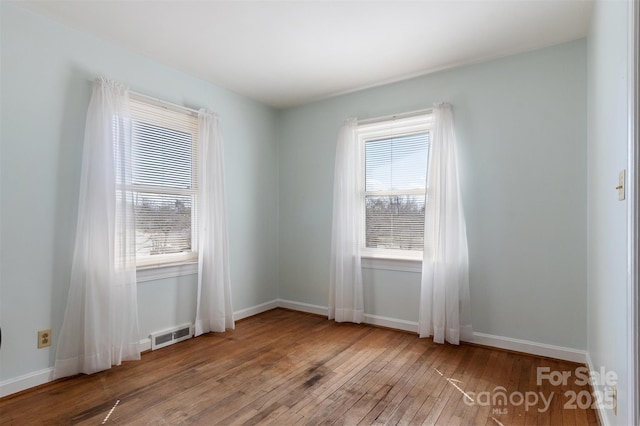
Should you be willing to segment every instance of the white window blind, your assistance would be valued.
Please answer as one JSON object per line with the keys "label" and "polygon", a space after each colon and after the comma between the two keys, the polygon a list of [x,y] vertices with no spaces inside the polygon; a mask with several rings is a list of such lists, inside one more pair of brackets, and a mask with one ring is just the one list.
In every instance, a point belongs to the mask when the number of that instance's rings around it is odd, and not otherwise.
{"label": "white window blind", "polygon": [[364,254],[376,254],[383,255],[392,253],[405,257],[415,257],[423,250],[426,177],[428,153],[430,138],[430,116],[422,116],[403,119],[397,119],[359,127],[360,140],[363,146],[364,178],[363,199],[364,219]]}
{"label": "white window blind", "polygon": [[132,97],[130,101],[130,110],[132,118],[132,189],[136,220],[136,257],[138,266],[147,266],[196,260],[198,204],[198,118],[187,110],[179,111]]}

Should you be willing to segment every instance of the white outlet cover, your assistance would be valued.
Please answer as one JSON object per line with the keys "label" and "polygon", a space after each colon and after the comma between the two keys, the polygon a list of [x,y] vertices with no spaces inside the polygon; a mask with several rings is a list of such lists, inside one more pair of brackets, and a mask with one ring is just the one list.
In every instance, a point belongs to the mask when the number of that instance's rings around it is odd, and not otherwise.
{"label": "white outlet cover", "polygon": [[624,169],[620,171],[619,176],[619,180],[617,190],[618,188],[618,200],[621,201],[625,200],[625,187],[626,173],[626,169]]}

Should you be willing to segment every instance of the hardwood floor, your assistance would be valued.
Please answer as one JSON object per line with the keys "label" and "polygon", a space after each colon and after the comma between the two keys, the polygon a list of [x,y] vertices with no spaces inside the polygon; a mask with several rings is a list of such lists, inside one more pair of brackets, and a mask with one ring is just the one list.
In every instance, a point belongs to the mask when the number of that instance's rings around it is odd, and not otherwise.
{"label": "hardwood floor", "polygon": [[[469,345],[438,345],[412,334],[364,325],[338,324],[321,317],[282,309],[276,309],[238,322],[234,331],[220,334],[209,334],[143,355],[142,361],[129,363],[89,376],[83,375],[50,383],[0,400],[0,423],[9,425],[54,424],[98,425],[103,424],[157,425],[196,424],[200,425],[225,424],[348,424],[535,425],[599,424],[594,409],[565,409],[572,392],[591,391],[587,386],[577,386],[572,378],[563,386],[552,386],[547,379],[537,384],[537,367],[549,367],[550,371],[570,371],[573,377],[577,364]],[[508,401],[499,399],[502,390]],[[546,409],[542,397],[550,401]]]}

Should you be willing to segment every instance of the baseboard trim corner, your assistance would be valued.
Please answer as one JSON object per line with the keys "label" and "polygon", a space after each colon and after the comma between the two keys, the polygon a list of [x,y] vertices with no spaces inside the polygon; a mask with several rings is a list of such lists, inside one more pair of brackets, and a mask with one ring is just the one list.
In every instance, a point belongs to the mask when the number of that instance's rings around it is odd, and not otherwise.
{"label": "baseboard trim corner", "polygon": [[418,332],[418,326],[417,322],[410,321],[386,317],[377,315],[369,314],[364,314],[364,323],[367,324],[406,331],[416,333]]}
{"label": "baseboard trim corner", "polygon": [[257,305],[236,311],[234,313],[234,320],[240,320],[252,316],[277,308],[279,306],[277,298],[276,299]]}
{"label": "baseboard trim corner", "polygon": [[326,306],[322,306],[305,303],[292,301],[290,300],[278,299],[278,307],[299,311],[309,313],[326,316],[328,315],[328,309]]}

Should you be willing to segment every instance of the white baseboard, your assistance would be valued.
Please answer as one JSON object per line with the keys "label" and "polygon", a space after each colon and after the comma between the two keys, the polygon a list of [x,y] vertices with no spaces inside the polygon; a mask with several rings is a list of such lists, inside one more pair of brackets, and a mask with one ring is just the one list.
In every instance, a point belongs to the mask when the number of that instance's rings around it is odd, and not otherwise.
{"label": "white baseboard", "polygon": [[[534,342],[480,333],[475,332],[472,343],[564,360],[588,364],[590,369],[592,368],[587,352],[579,350]],[[327,306],[322,306],[282,299],[277,299],[234,312],[235,319],[240,320],[279,307],[320,315],[329,315]],[[51,381],[53,376],[53,368],[45,369],[0,382],[0,398]],[[365,314],[364,319],[365,323],[417,333],[417,322],[410,321],[369,314]],[[151,342],[149,338],[140,340],[140,351],[151,350]],[[601,424],[606,425],[604,413],[599,413]]]}
{"label": "white baseboard", "polygon": [[[418,333],[417,332],[417,322],[413,322],[404,320],[369,314],[365,314],[363,323]],[[328,316],[328,307],[280,299],[278,302],[278,307],[309,313],[326,316]]]}
{"label": "white baseboard", "polygon": [[471,342],[472,343],[536,355],[574,362],[584,364],[587,362],[587,353],[586,351],[546,344],[523,340],[474,332],[474,336]]}
{"label": "white baseboard", "polygon": [[[417,332],[417,322],[414,322],[381,316],[369,314],[365,314],[363,323],[413,332]],[[278,305],[280,307],[303,312],[326,316],[328,316],[328,307],[280,299]]]}
{"label": "white baseboard", "polygon": [[281,299],[278,299],[278,307],[299,311],[314,314],[328,316],[328,309],[326,306],[322,306],[293,301]]}
{"label": "white baseboard", "polygon": [[278,299],[273,299],[275,300],[270,301],[251,307],[239,310],[234,312],[234,320],[240,320],[248,317],[253,316],[258,314],[278,307]]}
{"label": "white baseboard", "polygon": [[364,314],[364,323],[378,326],[401,330],[411,332],[417,333],[418,329],[418,324],[415,322],[381,316],[369,314]]}
{"label": "white baseboard", "polygon": [[[45,369],[20,376],[0,382],[0,398],[40,385],[47,383],[53,380],[53,366]],[[151,340],[148,338],[140,340],[139,344],[140,352],[151,350]]]}
{"label": "white baseboard", "polygon": [[139,348],[140,352],[143,352],[151,350],[151,348],[152,344],[151,339],[147,338],[140,340],[139,344]]}
{"label": "white baseboard", "polygon": [[0,398],[25,390],[29,388],[41,385],[51,381],[53,378],[53,367],[19,376],[15,378],[6,380],[0,383]]}
{"label": "white baseboard", "polygon": [[[471,343],[481,344],[482,345],[542,356],[558,359],[581,363],[585,364],[587,360],[585,351],[529,341],[498,336],[475,332]],[[417,322],[369,314],[364,314],[364,323],[392,328],[417,333],[418,327]],[[279,306],[284,308],[322,315],[327,315],[328,311],[327,307],[279,299]]]}

